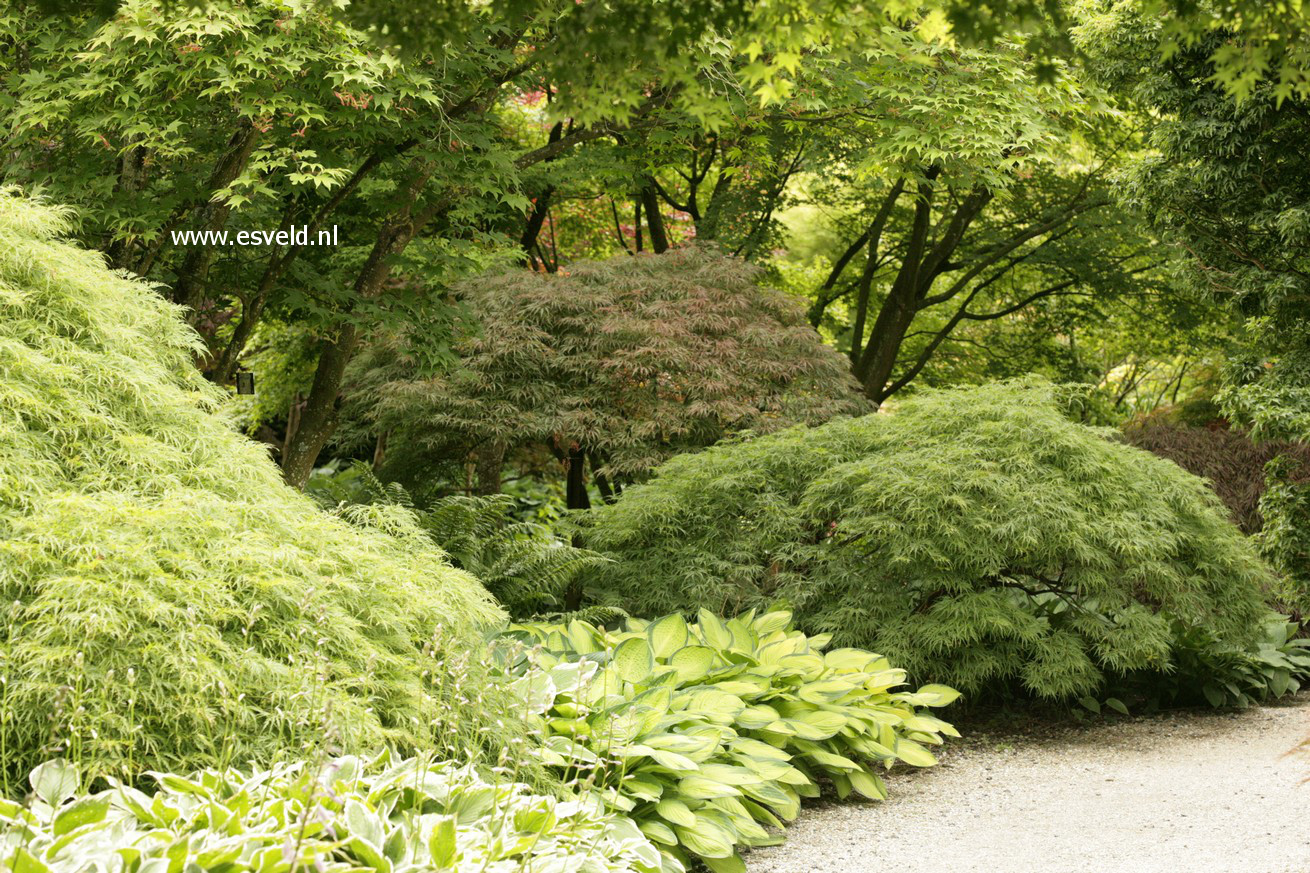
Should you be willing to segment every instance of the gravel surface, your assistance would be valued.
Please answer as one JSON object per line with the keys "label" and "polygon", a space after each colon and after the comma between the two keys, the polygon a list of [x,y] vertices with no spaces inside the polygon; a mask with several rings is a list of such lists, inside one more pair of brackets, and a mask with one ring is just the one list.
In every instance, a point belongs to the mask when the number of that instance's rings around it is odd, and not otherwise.
{"label": "gravel surface", "polygon": [[1300,784],[1310,773],[1310,759],[1285,754],[1310,733],[1310,694],[1290,703],[1225,714],[1191,712],[1056,731],[1044,738],[988,737],[947,755],[936,768],[890,775],[888,802],[816,803],[790,828],[783,846],[753,851],[746,859],[749,873],[1193,873],[1310,873],[1310,784]]}

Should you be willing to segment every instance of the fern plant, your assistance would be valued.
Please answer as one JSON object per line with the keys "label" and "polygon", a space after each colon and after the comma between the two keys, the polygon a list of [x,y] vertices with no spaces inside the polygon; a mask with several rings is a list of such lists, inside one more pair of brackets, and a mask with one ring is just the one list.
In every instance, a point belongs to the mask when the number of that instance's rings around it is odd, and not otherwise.
{"label": "fern plant", "polygon": [[315,477],[310,491],[328,508],[335,506],[346,519],[366,519],[369,506],[394,506],[413,511],[418,523],[435,545],[440,547],[454,565],[474,575],[509,613],[517,618],[539,616],[561,609],[566,588],[583,573],[610,562],[594,552],[574,547],[557,536],[547,526],[533,522],[514,520],[515,499],[507,495],[471,496],[456,495],[438,499],[420,508],[401,484],[381,481],[365,464],[356,464],[336,475]]}

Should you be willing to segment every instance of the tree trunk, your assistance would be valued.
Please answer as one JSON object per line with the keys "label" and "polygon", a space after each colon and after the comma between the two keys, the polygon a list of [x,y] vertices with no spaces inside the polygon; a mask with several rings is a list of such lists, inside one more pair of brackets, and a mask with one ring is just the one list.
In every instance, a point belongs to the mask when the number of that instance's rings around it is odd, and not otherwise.
{"label": "tree trunk", "polygon": [[358,330],[352,325],[343,325],[336,339],[323,341],[312,387],[301,414],[295,433],[289,434],[287,447],[282,460],[284,480],[293,487],[303,488],[312,472],[319,454],[335,429],[337,422],[338,400],[345,370],[358,342]]}
{"label": "tree trunk", "polygon": [[667,251],[669,247],[667,233],[661,213],[653,180],[648,177],[640,192],[641,204],[646,216],[647,224],[649,231],[652,250],[657,254]]}
{"label": "tree trunk", "polygon": [[486,443],[478,449],[476,465],[476,478],[474,494],[478,496],[487,496],[501,493],[502,485],[502,475],[506,448],[504,444],[496,443]]}
{"label": "tree trunk", "polygon": [[[243,127],[232,135],[227,150],[207,182],[211,199],[200,208],[196,230],[201,232],[223,230],[230,215],[231,207],[213,199],[219,191],[225,188],[238,178],[248,164],[259,136],[259,130],[246,121]],[[173,292],[173,301],[197,311],[203,302],[209,269],[216,255],[216,247],[212,244],[196,244],[188,251],[179,269]]]}
{"label": "tree trunk", "polygon": [[585,477],[585,456],[581,448],[575,445],[569,449],[566,462],[566,507],[571,510],[578,509],[585,510],[591,508]]}

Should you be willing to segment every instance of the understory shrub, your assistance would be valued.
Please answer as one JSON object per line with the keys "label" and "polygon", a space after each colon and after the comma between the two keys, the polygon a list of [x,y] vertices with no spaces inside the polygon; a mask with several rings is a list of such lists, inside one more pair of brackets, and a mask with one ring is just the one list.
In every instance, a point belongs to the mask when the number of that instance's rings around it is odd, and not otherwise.
{"label": "understory shrub", "polygon": [[1260,635],[1251,644],[1237,645],[1218,639],[1208,628],[1175,624],[1171,668],[1168,672],[1140,671],[1120,678],[1112,690],[1117,695],[1154,707],[1177,705],[1246,706],[1298,692],[1310,679],[1310,638],[1298,637],[1300,626],[1281,613],[1269,612],[1261,623]]}
{"label": "understory shrub", "polygon": [[413,758],[393,762],[388,754],[372,762],[344,756],[319,767],[285,763],[264,771],[206,770],[188,775],[154,774],[159,786],[152,796],[120,783],[92,795],[77,794],[79,776],[73,766],[60,759],[36,767],[29,779],[36,798],[27,807],[0,799],[0,849],[11,868],[26,873],[76,873],[91,870],[291,873],[295,871],[479,871],[483,873],[658,873],[661,856],[629,820],[604,813],[596,803],[533,795],[524,784],[488,784],[470,767]]}
{"label": "understory shrub", "polygon": [[1258,634],[1271,575],[1203,481],[1167,462],[1063,416],[1056,387],[1036,380],[924,394],[884,413],[730,443],[671,460],[649,481],[580,519],[586,546],[616,559],[590,576],[591,587],[634,614],[689,613],[702,604],[727,613],[783,600],[794,606],[798,627],[810,633],[831,632],[836,643],[880,651],[917,681],[940,681],[970,692],[1020,692],[1055,698],[1091,695],[1111,673],[1169,669],[1174,625],[1203,628],[1222,644],[1249,645]]}
{"label": "understory shrub", "polygon": [[608,808],[630,815],[669,858],[667,870],[680,870],[695,858],[717,873],[745,870],[737,847],[772,844],[782,839],[763,826],[778,828],[798,814],[801,798],[819,796],[819,778],[830,779],[843,798],[853,791],[870,798],[885,799],[887,788],[873,767],[890,767],[897,761],[924,767],[936,762],[928,747],[958,732],[918,708],[949,705],[958,693],[943,686],[926,686],[915,692],[893,690],[904,684],[905,674],[879,655],[854,649],[825,651],[827,635],[809,637],[790,628],[790,613],[747,614],[725,621],[703,610],[693,625],[676,613],[650,622],[629,618],[624,630],[612,632],[585,623],[512,625],[497,648],[499,660],[525,704],[534,733],[540,734],[542,760],[568,784],[598,795]]}
{"label": "understory shrub", "polygon": [[406,509],[381,506],[362,528],[317,509],[310,499],[286,486],[263,448],[232,430],[217,410],[223,394],[200,376],[192,361],[202,346],[174,308],[147,285],[106,269],[102,257],[59,240],[68,225],[59,211],[3,191],[0,195],[0,604],[0,792],[10,793],[37,762],[62,753],[92,774],[130,775],[146,768],[178,772],[274,758],[324,745],[349,751],[382,747],[464,750],[497,744],[495,709],[478,688],[476,652],[484,626],[502,621],[502,613],[473,577],[450,566]]}
{"label": "understory shrub", "polygon": [[515,520],[515,498],[504,494],[480,496],[453,495],[419,506],[400,483],[384,483],[362,462],[333,475],[311,480],[311,492],[321,504],[349,519],[369,518],[371,506],[399,506],[412,511],[419,526],[456,566],[473,574],[512,617],[522,619],[558,612],[564,604],[565,589],[581,572],[609,562],[603,557],[565,542],[543,523]]}
{"label": "understory shrub", "polygon": [[1160,416],[1151,416],[1131,423],[1123,429],[1125,438],[1130,444],[1172,461],[1193,474],[1205,478],[1228,509],[1233,520],[1246,534],[1256,534],[1262,527],[1259,505],[1266,486],[1265,466],[1278,455],[1296,457],[1305,471],[1303,478],[1310,479],[1310,446],[1283,442],[1254,443],[1245,431],[1222,426],[1200,427],[1176,423]]}

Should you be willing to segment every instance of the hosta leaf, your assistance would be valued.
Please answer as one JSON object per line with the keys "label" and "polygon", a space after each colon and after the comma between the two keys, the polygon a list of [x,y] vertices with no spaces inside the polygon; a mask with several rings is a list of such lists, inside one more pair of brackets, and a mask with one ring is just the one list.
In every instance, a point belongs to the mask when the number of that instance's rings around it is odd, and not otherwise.
{"label": "hosta leaf", "polygon": [[655,656],[661,659],[668,659],[678,650],[686,646],[689,635],[687,623],[681,615],[676,613],[656,620],[649,625],[646,631],[648,640]]}
{"label": "hosta leaf", "polygon": [[61,758],[48,761],[37,766],[29,775],[29,782],[37,796],[54,808],[75,794],[80,783],[80,776],[76,766]]}
{"label": "hosta leaf", "polygon": [[655,804],[655,811],[665,820],[677,825],[688,826],[692,825],[695,820],[694,814],[687,805],[676,799],[664,799]]}
{"label": "hosta leaf", "polygon": [[761,704],[744,708],[736,718],[736,722],[739,726],[749,729],[761,729],[779,720],[780,714],[771,707]]}
{"label": "hosta leaf", "polygon": [[641,831],[651,840],[669,846],[675,846],[679,843],[673,828],[658,820],[646,820],[638,824]]}
{"label": "hosta leaf", "polygon": [[52,830],[57,837],[86,825],[104,820],[110,805],[110,797],[106,792],[98,795],[81,799],[62,809],[54,818]]}
{"label": "hosta leaf", "polygon": [[624,641],[614,650],[612,665],[620,678],[627,682],[638,684],[649,678],[655,665],[654,656],[649,643],[643,637],[635,637]]}
{"label": "hosta leaf", "polygon": [[733,642],[732,634],[725,623],[718,617],[702,607],[698,613],[697,620],[700,633],[705,642],[710,646],[716,649],[727,649],[731,647]]}
{"label": "hosta leaf", "polygon": [[719,858],[703,856],[702,859],[708,869],[713,873],[747,873],[747,869],[743,860],[736,853],[724,858]]}
{"label": "hosta leaf", "polygon": [[686,796],[693,799],[707,800],[719,797],[740,795],[741,791],[734,786],[725,784],[706,777],[700,774],[690,774],[679,780],[679,790]]}
{"label": "hosta leaf", "polygon": [[902,738],[897,740],[894,749],[898,758],[910,765],[923,767],[935,765],[936,761],[935,757],[926,748],[911,740]]}
{"label": "hosta leaf", "polygon": [[703,858],[724,858],[732,855],[735,842],[735,836],[732,831],[698,814],[695,824],[687,827],[674,827],[680,842],[691,852]]}
{"label": "hosta leaf", "polygon": [[708,677],[715,660],[715,654],[713,650],[703,646],[693,645],[684,647],[675,652],[670,658],[669,663],[677,673],[680,682],[686,684],[701,681]]}
{"label": "hosta leaf", "polygon": [[688,757],[668,750],[654,748],[644,744],[633,744],[622,748],[615,753],[619,756],[624,757],[640,755],[648,757],[667,769],[680,772],[692,772],[698,769],[697,762]]}
{"label": "hosta leaf", "polygon": [[886,786],[882,779],[867,768],[862,767],[857,770],[845,774],[857,792],[869,799],[883,800],[887,798]]}
{"label": "hosta leaf", "polygon": [[429,836],[428,845],[430,856],[434,865],[439,868],[453,867],[457,859],[456,828],[455,818],[448,816],[442,816],[435,824]]}
{"label": "hosta leaf", "polygon": [[765,614],[754,619],[752,623],[754,630],[762,637],[775,632],[786,629],[790,624],[792,619],[792,613],[788,611],[776,611]]}

